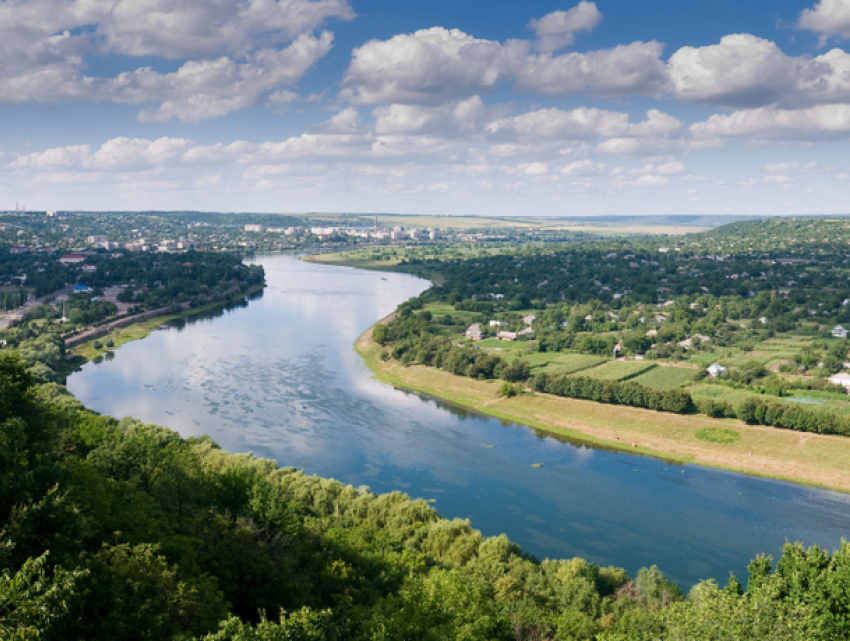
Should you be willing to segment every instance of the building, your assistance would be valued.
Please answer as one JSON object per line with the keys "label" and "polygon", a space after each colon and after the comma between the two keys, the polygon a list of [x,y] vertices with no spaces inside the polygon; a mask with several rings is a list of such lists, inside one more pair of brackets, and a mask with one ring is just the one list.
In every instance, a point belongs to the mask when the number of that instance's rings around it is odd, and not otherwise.
{"label": "building", "polygon": [[518,335],[526,336],[530,337],[534,336],[535,332],[534,328],[528,327],[518,332]]}
{"label": "building", "polygon": [[92,245],[96,245],[99,243],[105,242],[108,240],[106,236],[97,235],[87,236],[87,243]]}
{"label": "building", "polygon": [[850,389],[850,374],[844,373],[842,372],[831,376],[828,380],[829,383],[835,385],[840,385],[846,390]]}
{"label": "building", "polygon": [[26,246],[20,245],[16,245],[10,248],[10,254],[24,254],[29,252],[29,248]]}
{"label": "building", "polygon": [[836,325],[831,332],[832,336],[838,338],[847,338],[848,330],[844,328],[840,325]]}
{"label": "building", "polygon": [[508,324],[506,321],[492,320],[489,321],[489,326],[494,327],[507,326]]}
{"label": "building", "polygon": [[262,233],[265,229],[263,225],[255,224],[244,225],[244,231],[249,232]]}
{"label": "building", "polygon": [[497,339],[502,340],[507,340],[512,341],[516,340],[517,336],[517,332],[501,331],[497,333]]}
{"label": "building", "polygon": [[73,289],[73,293],[86,293],[94,291],[91,288],[84,284],[77,284]]}
{"label": "building", "polygon": [[74,253],[63,255],[59,260],[59,262],[64,265],[75,264],[84,262],[85,258],[82,254]]}
{"label": "building", "polygon": [[474,323],[468,327],[465,333],[466,337],[472,340],[480,340],[483,338],[483,334],[480,323]]}
{"label": "building", "polygon": [[719,363],[714,363],[706,370],[711,377],[717,377],[728,371],[728,368],[718,364]]}
{"label": "building", "polygon": [[92,273],[97,271],[97,267],[93,265],[88,264],[84,264],[82,267],[82,271],[88,273]]}
{"label": "building", "polygon": [[536,316],[534,314],[530,314],[522,319],[525,324],[528,325],[532,325],[532,323],[536,320]]}

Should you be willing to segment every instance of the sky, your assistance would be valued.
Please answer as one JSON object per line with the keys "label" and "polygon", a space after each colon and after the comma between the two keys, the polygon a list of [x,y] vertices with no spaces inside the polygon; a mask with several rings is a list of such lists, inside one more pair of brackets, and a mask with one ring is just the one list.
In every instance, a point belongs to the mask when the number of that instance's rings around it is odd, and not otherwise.
{"label": "sky", "polygon": [[195,210],[210,211],[464,214],[520,216],[814,214],[850,213],[850,0],[579,0],[452,0],[0,0],[0,211],[24,203],[29,210]]}

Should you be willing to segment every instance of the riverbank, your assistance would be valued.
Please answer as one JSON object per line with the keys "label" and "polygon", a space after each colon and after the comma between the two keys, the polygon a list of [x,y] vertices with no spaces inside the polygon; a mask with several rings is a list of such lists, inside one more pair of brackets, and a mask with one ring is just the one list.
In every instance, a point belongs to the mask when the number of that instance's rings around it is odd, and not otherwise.
{"label": "riverbank", "polygon": [[300,258],[305,262],[375,271],[404,273],[418,276],[431,281],[436,286],[443,284],[443,276],[437,271],[423,269],[422,266],[413,266],[405,263],[401,263],[401,259],[396,258],[389,260],[374,260],[351,257],[351,251],[342,251],[340,252],[329,252],[318,254],[313,254]]}
{"label": "riverbank", "polygon": [[[74,346],[71,352],[76,358],[74,364],[75,368],[84,362],[90,361],[129,342],[145,338],[165,323],[182,318],[188,318],[223,307],[227,302],[217,301],[193,308],[189,308],[177,313],[168,313],[150,318],[141,319],[137,322],[122,326],[111,331],[91,338]],[[259,292],[264,288],[265,284],[251,286],[244,295],[248,297]],[[92,344],[97,341],[102,345],[97,348]],[[112,345],[107,347],[105,343],[111,339]]]}
{"label": "riverbank", "polygon": [[[384,362],[380,358],[381,348],[371,340],[372,327],[355,342],[355,349],[379,380],[440,398],[499,418],[524,424],[543,431],[585,443],[635,453],[647,454],[680,463],[690,463],[850,492],[850,438],[797,432],[762,426],[751,426],[735,419],[714,419],[701,415],[681,415],[539,394],[524,394],[508,399],[496,394],[501,381],[482,381],[456,376],[438,369],[419,365],[405,367],[393,360]],[[696,432],[704,428],[733,429],[741,438],[733,444],[710,443],[698,440]],[[391,316],[379,322],[389,322]]]}

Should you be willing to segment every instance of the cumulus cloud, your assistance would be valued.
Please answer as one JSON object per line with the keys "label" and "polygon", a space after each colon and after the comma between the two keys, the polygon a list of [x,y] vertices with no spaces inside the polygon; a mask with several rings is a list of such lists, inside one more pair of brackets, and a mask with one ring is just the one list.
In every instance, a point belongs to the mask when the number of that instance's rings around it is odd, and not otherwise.
{"label": "cumulus cloud", "polygon": [[[133,104],[153,101],[162,103],[139,114],[142,120],[161,121],[176,118],[186,121],[217,117],[255,103],[262,94],[298,81],[311,66],[329,51],[333,37],[328,31],[313,37],[312,31],[330,18],[351,19],[354,15],[346,0],[212,0],[202,3],[185,0],[152,0],[142,3],[125,0],[10,0],[0,4],[0,54],[5,62],[0,69],[0,101],[100,100]],[[173,73],[160,73],[146,67],[123,73],[113,78],[88,77],[83,72],[86,56],[115,54],[189,60]]]}
{"label": "cumulus cloud", "polygon": [[564,111],[556,108],[542,109],[511,117],[497,120],[488,125],[487,132],[492,136],[510,136],[516,139],[540,139],[552,141],[565,140],[588,140],[596,138],[660,136],[670,134],[681,128],[682,124],[678,119],[658,110],[647,111],[647,118],[644,122],[632,123],[627,113],[582,107],[571,111]]}
{"label": "cumulus cloud", "polygon": [[406,104],[435,104],[493,90],[499,83],[512,82],[517,90],[559,95],[588,90],[601,95],[650,94],[658,91],[666,82],[660,55],[663,47],[657,42],[638,43],[585,53],[554,54],[532,52],[528,41],[510,40],[503,43],[475,38],[459,30],[435,27],[410,34],[402,34],[385,41],[373,40],[354,50],[351,62],[345,76],[341,97],[359,104],[397,103]]}
{"label": "cumulus cloud", "polygon": [[821,34],[821,47],[829,37],[839,37],[845,39],[850,38],[850,4],[845,0],[819,0],[814,7],[803,10],[800,15],[797,24],[799,28],[813,31]]}
{"label": "cumulus cloud", "polygon": [[667,68],[673,95],[684,102],[739,107],[754,107],[775,104],[787,107],[802,106],[850,100],[850,55],[840,49],[834,49],[821,56],[790,57],[783,53],[775,43],[749,34],[736,34],[723,37],[719,44],[702,47],[682,47],[670,57]]}
{"label": "cumulus cloud", "polygon": [[493,110],[486,107],[478,95],[464,100],[458,100],[436,107],[396,104],[377,107],[372,112],[376,119],[375,130],[377,134],[428,134],[451,135],[477,132],[481,130]]}
{"label": "cumulus cloud", "polygon": [[784,110],[772,107],[736,111],[730,114],[715,114],[705,121],[691,125],[689,129],[695,137],[704,139],[711,138],[740,138],[745,137],[757,140],[829,140],[839,136],[843,137],[850,135],[850,104],[831,104],[802,109]]}
{"label": "cumulus cloud", "polygon": [[535,31],[537,38],[534,48],[544,52],[551,52],[573,44],[574,40],[574,34],[579,31],[590,31],[598,25],[602,18],[602,14],[598,10],[595,3],[582,0],[577,6],[565,11],[555,11],[539,19],[532,19],[527,26]]}

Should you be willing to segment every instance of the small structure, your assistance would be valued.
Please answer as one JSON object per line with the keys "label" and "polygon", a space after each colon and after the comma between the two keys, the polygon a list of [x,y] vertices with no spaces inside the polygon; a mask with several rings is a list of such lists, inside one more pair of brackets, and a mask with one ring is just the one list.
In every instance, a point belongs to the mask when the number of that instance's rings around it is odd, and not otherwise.
{"label": "small structure", "polygon": [[829,383],[835,385],[840,385],[846,390],[850,389],[850,374],[844,373],[843,372],[834,375],[827,379]]}
{"label": "small structure", "polygon": [[717,363],[715,363],[710,366],[706,370],[711,377],[717,377],[728,371],[728,368],[721,365]]}
{"label": "small structure", "polygon": [[10,248],[10,254],[24,254],[29,252],[29,247],[22,245],[16,245]]}
{"label": "small structure", "polygon": [[533,328],[529,327],[526,328],[518,332],[517,334],[523,336],[530,336],[528,337],[534,336],[535,332]]}
{"label": "small structure", "polygon": [[536,316],[534,314],[530,314],[522,319],[525,324],[528,325],[532,325],[532,323],[536,320]]}
{"label": "small structure", "polygon": [[480,340],[483,338],[483,334],[480,323],[475,323],[470,325],[466,331],[465,334],[466,337],[472,340]]}
{"label": "small structure", "polygon": [[767,317],[766,319],[764,316],[759,318],[759,322],[762,324],[766,324],[769,322]]}
{"label": "small structure", "polygon": [[84,284],[77,284],[73,289],[73,293],[84,293],[93,292],[92,288],[91,288]]}
{"label": "small structure", "polygon": [[59,262],[64,265],[81,263],[85,260],[85,256],[81,254],[77,253],[63,255],[59,260]]}
{"label": "small structure", "polygon": [[847,338],[848,332],[849,331],[840,325],[836,325],[831,332],[832,336],[836,338]]}
{"label": "small structure", "polygon": [[88,264],[84,264],[82,267],[82,271],[88,273],[93,273],[97,271],[97,267],[93,265]]}
{"label": "small structure", "polygon": [[497,340],[506,340],[511,341],[516,340],[517,332],[501,331],[497,335]]}
{"label": "small structure", "polygon": [[494,326],[505,326],[509,324],[505,321],[491,320],[489,322],[489,326],[493,327]]}

